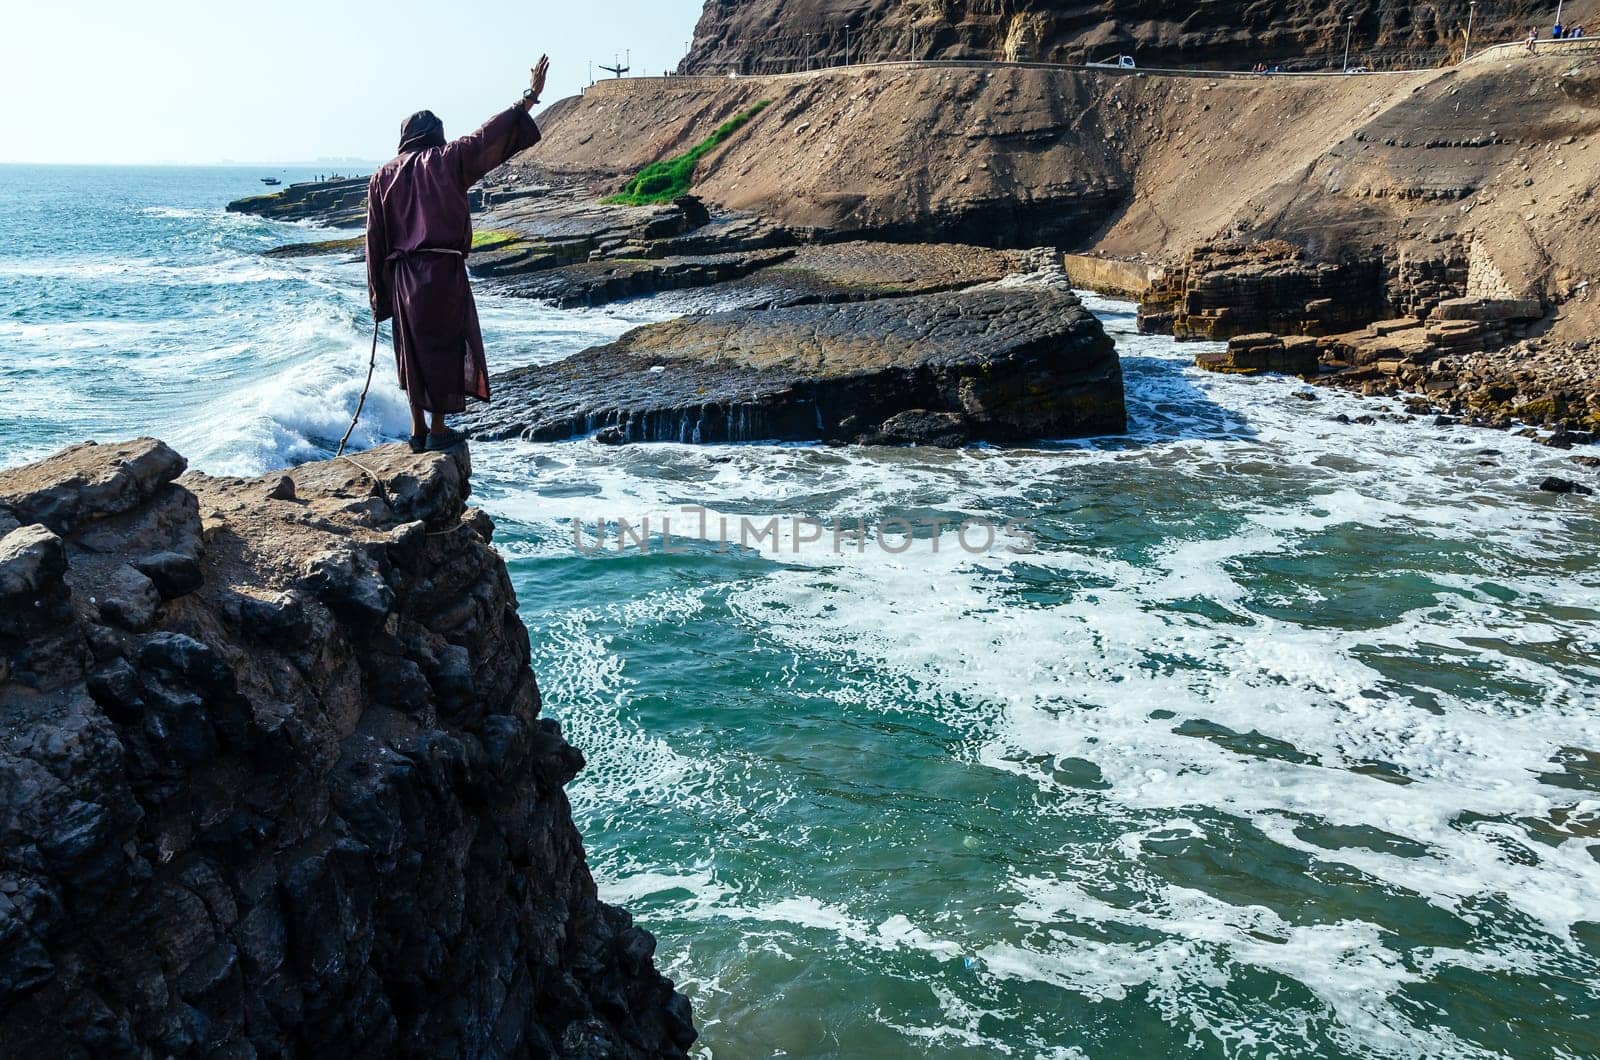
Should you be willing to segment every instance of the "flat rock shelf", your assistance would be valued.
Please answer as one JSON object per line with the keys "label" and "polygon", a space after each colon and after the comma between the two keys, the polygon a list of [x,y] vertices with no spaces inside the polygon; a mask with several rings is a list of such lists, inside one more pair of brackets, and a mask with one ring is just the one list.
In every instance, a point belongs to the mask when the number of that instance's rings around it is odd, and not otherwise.
{"label": "flat rock shelf", "polygon": [[1034,276],[944,293],[834,305],[805,305],[763,311],[739,310],[699,315],[637,328],[615,341],[555,363],[520,368],[496,377],[494,403],[470,411],[466,422],[477,437],[553,441],[596,433],[600,441],[705,443],[767,440],[956,445],[972,439],[1007,442],[1122,432],[1126,422],[1120,365],[1112,340],[1064,283]]}

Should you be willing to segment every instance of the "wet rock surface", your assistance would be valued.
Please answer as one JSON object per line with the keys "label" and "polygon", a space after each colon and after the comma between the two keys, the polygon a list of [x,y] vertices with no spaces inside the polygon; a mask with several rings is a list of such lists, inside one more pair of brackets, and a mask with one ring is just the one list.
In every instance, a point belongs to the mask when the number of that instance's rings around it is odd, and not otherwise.
{"label": "wet rock surface", "polygon": [[290,185],[277,192],[248,197],[227,204],[227,211],[246,213],[283,221],[313,221],[332,226],[362,225],[365,217],[368,177],[363,176],[336,180],[303,182]]}
{"label": "wet rock surface", "polygon": [[262,251],[264,257],[283,259],[327,255],[351,255],[360,261],[365,259],[365,238],[361,235],[351,237],[289,244]]}
{"label": "wet rock surface", "polygon": [[636,329],[617,341],[552,364],[518,369],[494,378],[495,402],[468,413],[468,424],[478,436],[557,440],[598,432],[607,441],[715,442],[761,440],[875,441],[905,435],[888,421],[912,410],[957,417],[926,437],[980,439],[1001,442],[1118,432],[1126,428],[1120,365],[1112,342],[1057,273],[949,292],[835,305],[805,305],[766,311],[742,310],[699,315]]}
{"label": "wet rock surface", "polygon": [[945,292],[994,281],[1055,261],[1050,252],[1002,251],[971,245],[947,243],[887,243],[854,239],[846,242],[801,245],[786,257],[735,282],[719,285],[714,295],[738,308],[772,308],[821,303],[837,303]]}
{"label": "wet rock surface", "polygon": [[[1580,444],[1600,426],[1600,345],[1588,342],[1560,343],[1531,339],[1485,349],[1480,338],[1464,348],[1440,349],[1421,328],[1392,332],[1393,345],[1380,347],[1352,362],[1346,337],[1325,340],[1322,383],[1372,394],[1409,394],[1414,410],[1447,413],[1485,426],[1508,427],[1518,423],[1557,430],[1553,444]],[[1411,341],[1406,337],[1413,332],[1421,332]]]}
{"label": "wet rock surface", "polygon": [[681,1056],[693,1037],[688,1002],[652,967],[653,940],[621,910],[599,903],[562,789],[584,762],[541,711],[526,633],[486,515],[468,508],[468,452],[415,455],[398,445],[260,480],[181,476],[184,460],[157,440],[73,447],[41,463],[0,473],[0,1056]]}
{"label": "wet rock surface", "polygon": [[1302,336],[1282,337],[1265,333],[1240,336],[1230,339],[1226,352],[1201,354],[1196,357],[1197,366],[1217,373],[1250,375],[1266,373],[1294,374],[1307,377],[1314,376],[1319,372],[1319,353],[1317,340]]}
{"label": "wet rock surface", "polygon": [[497,288],[504,294],[547,300],[559,307],[596,306],[630,297],[680,289],[704,287],[737,279],[781,261],[794,253],[786,248],[655,259],[643,258],[606,259],[530,272]]}

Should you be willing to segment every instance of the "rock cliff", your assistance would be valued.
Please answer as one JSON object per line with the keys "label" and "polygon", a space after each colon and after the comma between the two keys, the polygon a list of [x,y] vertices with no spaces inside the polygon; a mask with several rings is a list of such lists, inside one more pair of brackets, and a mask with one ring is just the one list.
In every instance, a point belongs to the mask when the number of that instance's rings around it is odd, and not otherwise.
{"label": "rock cliff", "polygon": [[[1124,2],[1068,0],[708,0],[680,70],[685,73],[776,73],[863,61],[966,59],[1079,63],[1122,53],[1134,54],[1142,66],[1249,68],[1260,61],[1301,70],[1342,64],[1346,16],[1351,17],[1351,63],[1371,67],[1432,66],[1461,46],[1469,8],[1468,0],[1410,5],[1364,0],[1336,8],[1307,0],[1270,4],[1235,2],[1198,4],[1166,0]],[[1503,37],[1546,22],[1554,7],[1522,0],[1485,0],[1478,5],[1474,32]]]}
{"label": "rock cliff", "polygon": [[584,763],[541,709],[524,627],[486,515],[467,507],[468,453],[416,455],[394,446],[253,481],[184,474],[184,459],[158,440],[72,447],[38,464],[0,473],[0,1056],[681,1056],[694,1037],[687,1001],[652,966],[653,937],[597,898],[562,787]]}

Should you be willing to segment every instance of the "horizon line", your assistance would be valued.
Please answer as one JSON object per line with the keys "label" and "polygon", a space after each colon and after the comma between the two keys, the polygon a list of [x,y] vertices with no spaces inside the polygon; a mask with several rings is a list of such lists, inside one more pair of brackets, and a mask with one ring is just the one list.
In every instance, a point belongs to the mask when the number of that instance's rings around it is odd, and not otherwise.
{"label": "horizon line", "polygon": [[381,166],[387,159],[379,159],[350,157],[346,158],[306,161],[277,161],[243,160],[184,161],[174,160],[135,161],[70,161],[0,160],[0,166],[112,167],[193,168],[266,168],[274,167],[303,169],[342,165]]}

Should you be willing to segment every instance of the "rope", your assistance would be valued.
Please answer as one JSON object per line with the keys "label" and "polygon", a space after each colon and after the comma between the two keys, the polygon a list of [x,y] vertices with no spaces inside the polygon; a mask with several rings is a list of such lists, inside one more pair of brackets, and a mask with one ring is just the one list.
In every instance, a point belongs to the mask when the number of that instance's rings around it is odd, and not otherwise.
{"label": "rope", "polygon": [[[387,503],[389,498],[384,481],[376,472],[352,458],[343,455],[345,447],[358,422],[370,388],[375,369],[376,353],[379,331],[379,323],[375,318],[368,374],[351,423],[341,440],[337,449],[335,459],[341,459],[357,468],[371,478],[376,486],[380,497]],[[442,536],[454,533],[455,527],[445,531],[430,532],[424,536]]]}
{"label": "rope", "polygon": [[367,377],[351,423],[341,439],[336,452],[336,459],[342,457],[346,445],[357,424],[370,388],[375,368],[376,352],[379,333],[379,323],[375,317]]}

